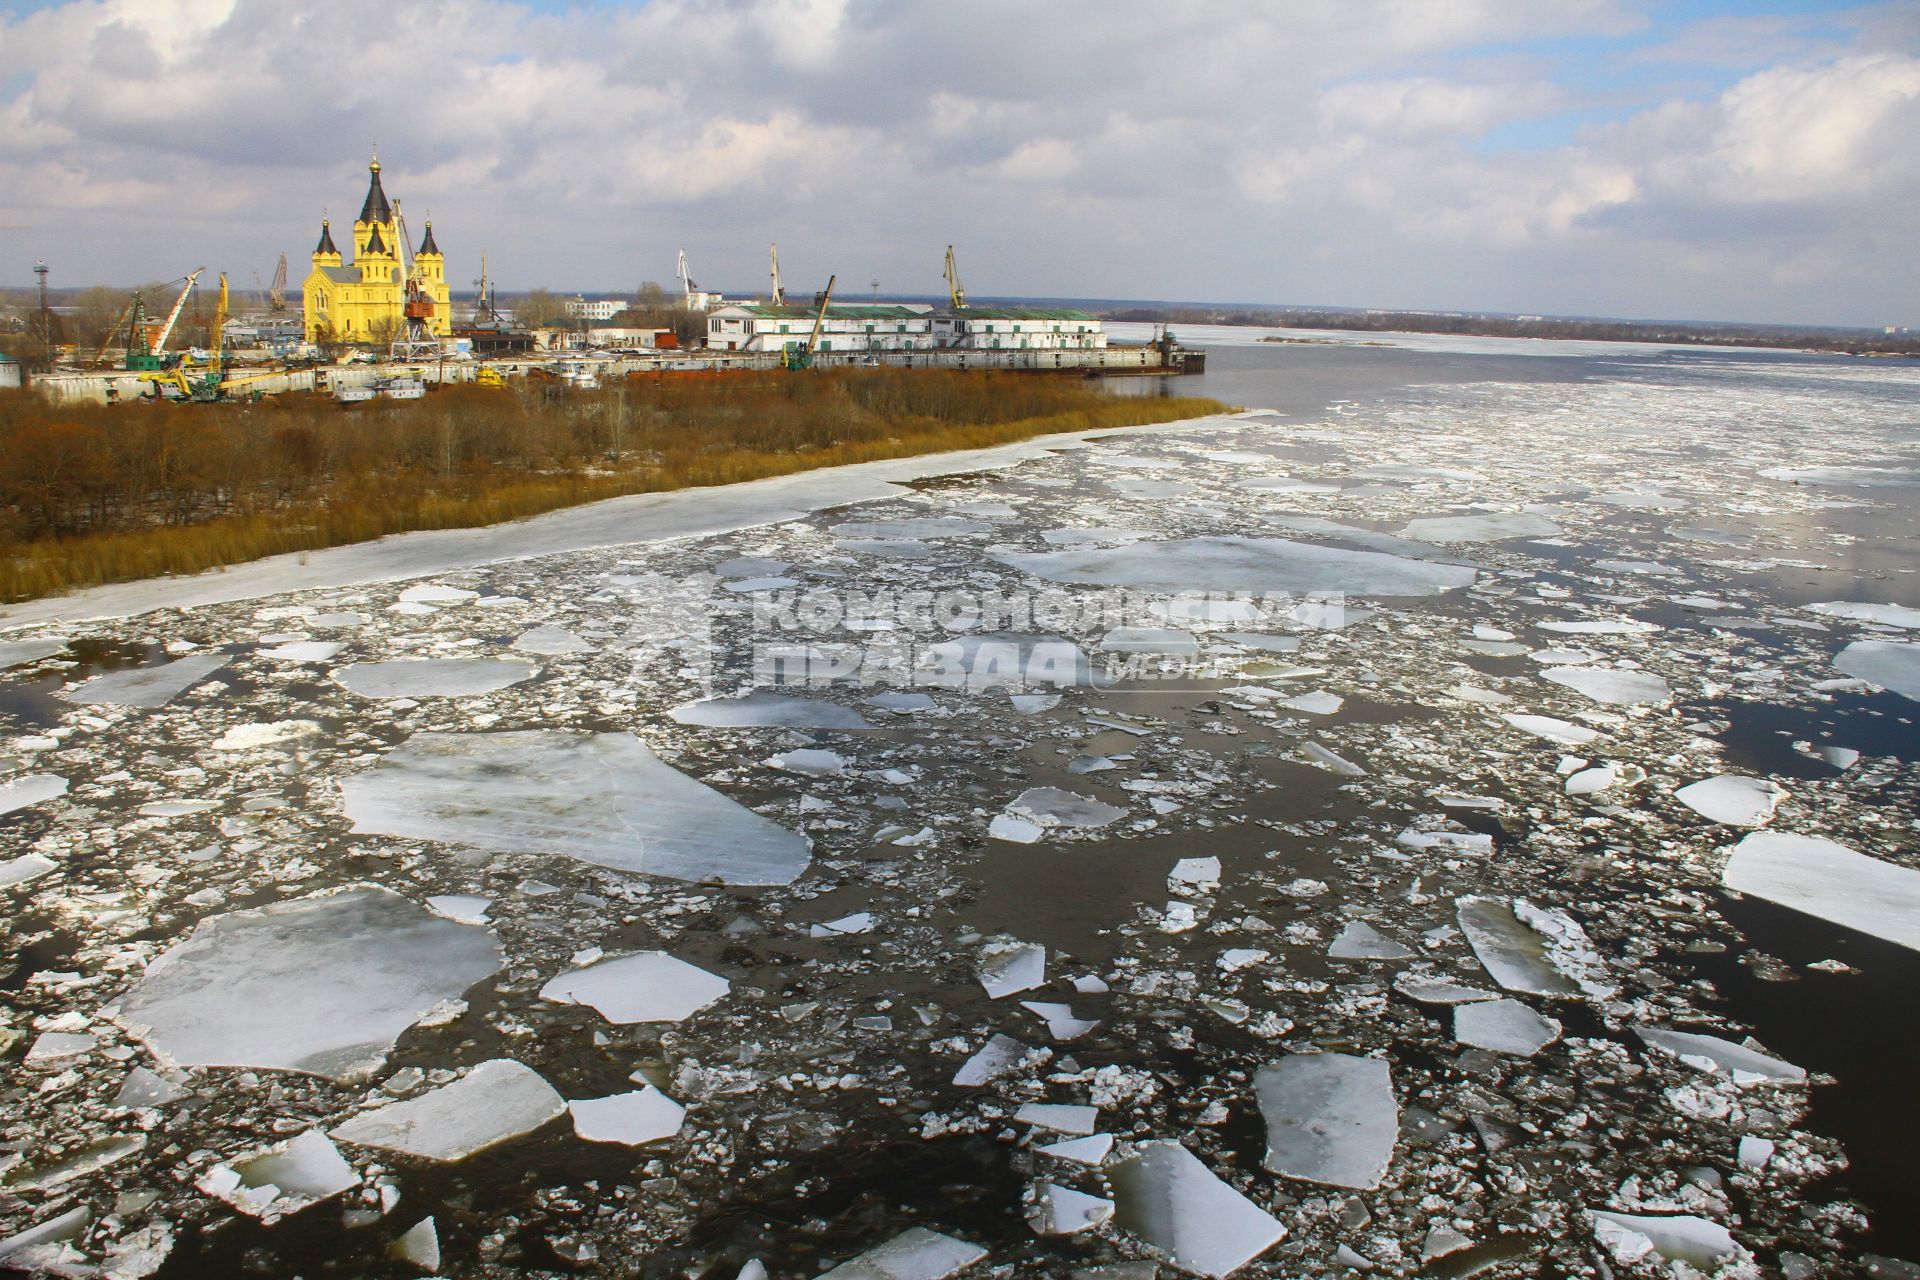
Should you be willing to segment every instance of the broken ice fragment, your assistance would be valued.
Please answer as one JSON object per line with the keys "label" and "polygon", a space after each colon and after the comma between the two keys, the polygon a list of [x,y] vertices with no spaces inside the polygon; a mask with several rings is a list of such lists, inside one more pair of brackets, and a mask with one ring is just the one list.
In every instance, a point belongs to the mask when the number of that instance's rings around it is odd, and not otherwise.
{"label": "broken ice fragment", "polygon": [[1103,1163],[1112,1149],[1115,1140],[1112,1135],[1093,1135],[1044,1145],[1034,1148],[1040,1153],[1075,1163],[1097,1166]]}
{"label": "broken ice fragment", "polygon": [[1502,718],[1513,727],[1548,741],[1574,745],[1584,745],[1600,737],[1596,730],[1551,717],[1528,714],[1505,714]]}
{"label": "broken ice fragment", "polygon": [[1671,700],[1672,692],[1664,679],[1647,672],[1582,666],[1569,667],[1551,667],[1541,673],[1543,679],[1575,690],[1596,701],[1612,705],[1661,705]]}
{"label": "broken ice fragment", "polygon": [[1871,682],[1909,699],[1920,701],[1920,643],[1891,641],[1860,640],[1848,644],[1834,660],[1834,666],[1842,672]]}
{"label": "broken ice fragment", "polygon": [[340,1141],[442,1162],[458,1161],[536,1130],[567,1112],[567,1104],[536,1071],[512,1059],[492,1059],[476,1066],[462,1078],[418,1096],[359,1113],[333,1128],[329,1134]]}
{"label": "broken ice fragment", "polygon": [[1089,1135],[1093,1133],[1099,1117],[1099,1108],[1084,1105],[1029,1103],[1021,1106],[1013,1117],[1016,1122],[1033,1125],[1072,1135]]}
{"label": "broken ice fragment", "polygon": [[1226,1277],[1286,1237],[1286,1227],[1216,1175],[1176,1140],[1157,1140],[1140,1143],[1130,1155],[1113,1165],[1108,1176],[1116,1210],[1116,1223],[1171,1259],[1177,1266],[1208,1278]]}
{"label": "broken ice fragment", "polygon": [[1395,989],[1408,998],[1419,1003],[1442,1005],[1456,1005],[1498,998],[1494,993],[1427,974],[1401,974],[1394,982]]}
{"label": "broken ice fragment", "polygon": [[983,948],[978,971],[979,979],[990,998],[995,999],[1038,987],[1046,981],[1045,975],[1047,950],[1043,945],[1002,941],[991,943]]}
{"label": "broken ice fragment", "polygon": [[346,1191],[359,1184],[360,1176],[319,1129],[310,1129],[286,1143],[232,1163],[212,1166],[196,1183],[200,1190],[246,1214],[270,1221]]}
{"label": "broken ice fragment", "polygon": [[1411,958],[1415,953],[1361,921],[1350,921],[1342,929],[1328,949],[1328,957],[1334,959],[1395,960]]}
{"label": "broken ice fragment", "polygon": [[1757,1049],[1713,1036],[1664,1028],[1643,1027],[1636,1029],[1640,1037],[1651,1046],[1665,1051],[1700,1069],[1726,1072],[1738,1083],[1752,1083],[1758,1081],[1802,1081],[1807,1077],[1805,1069]]}
{"label": "broken ice fragment", "polygon": [[809,927],[809,937],[820,938],[863,934],[872,931],[875,921],[871,912],[859,912],[835,920],[813,925]]}
{"label": "broken ice fragment", "polygon": [[1562,1028],[1558,1021],[1541,1015],[1520,1001],[1505,998],[1496,1000],[1463,1004],[1456,1008],[1454,1016],[1454,1034],[1457,1042],[1474,1047],[1526,1057],[1532,1056],[1559,1038]]}
{"label": "broken ice fragment", "polygon": [[126,1078],[117,1094],[114,1105],[132,1109],[158,1106],[189,1096],[189,1092],[144,1067],[135,1067]]}
{"label": "broken ice fragment", "polygon": [[541,989],[540,998],[558,1003],[584,1004],[595,1008],[610,1022],[620,1025],[681,1021],[726,995],[731,988],[727,980],[663,952],[648,951],[605,960],[556,976]]}
{"label": "broken ice fragment", "polygon": [[1656,624],[1632,619],[1609,619],[1556,620],[1537,623],[1538,629],[1562,634],[1599,635],[1618,634],[1646,634],[1659,631],[1660,627]]}
{"label": "broken ice fragment", "polygon": [[1014,1070],[1031,1051],[1025,1044],[999,1033],[994,1033],[989,1040],[964,1063],[953,1078],[953,1084],[964,1087],[977,1087],[988,1083]]}
{"label": "broken ice fragment", "polygon": [[1181,657],[1195,657],[1199,652],[1199,644],[1191,632],[1179,629],[1132,627],[1122,627],[1109,631],[1103,638],[1099,646],[1103,651]]}
{"label": "broken ice fragment", "polygon": [[0,669],[7,668],[36,661],[62,651],[67,647],[67,641],[58,637],[0,641]]}
{"label": "broken ice fragment", "polygon": [[1493,898],[1468,897],[1457,900],[1456,911],[1458,922],[1481,964],[1503,988],[1521,993],[1549,996],[1569,996],[1578,994],[1579,988],[1549,961],[1547,940],[1520,921],[1511,905]]}
{"label": "broken ice fragment", "polygon": [[874,727],[856,711],[822,699],[785,696],[757,690],[738,697],[713,697],[682,704],[668,713],[678,723],[707,727],[740,728],[785,728],[831,730],[864,730]]}
{"label": "broken ice fragment", "polygon": [[1044,1236],[1073,1235],[1096,1228],[1110,1219],[1114,1212],[1114,1204],[1110,1201],[1050,1182],[1036,1184],[1029,1219],[1035,1233]]}
{"label": "broken ice fragment", "polygon": [[1178,860],[1168,876],[1168,892],[1190,895],[1207,895],[1219,888],[1222,869],[1220,859],[1214,856],[1195,858],[1183,858]]}
{"label": "broken ice fragment", "polygon": [[1710,821],[1731,825],[1749,827],[1763,827],[1771,818],[1777,805],[1789,794],[1770,780],[1729,774],[1721,775],[1679,788],[1674,793],[1675,798]]}
{"label": "broken ice fragment", "polygon": [[1029,788],[1013,801],[1001,817],[1008,821],[998,823],[998,830],[990,828],[990,834],[997,838],[1019,843],[1032,843],[1047,833],[1095,831],[1127,815],[1125,810],[1090,797],[1050,787]]}
{"label": "broken ice fragment", "polygon": [[1350,550],[1283,539],[1210,537],[1129,544],[1123,547],[1032,553],[997,553],[992,557],[1019,570],[1053,581],[1168,591],[1348,592],[1362,596],[1427,596],[1473,584],[1477,576],[1473,568],[1408,559],[1386,553]]}
{"label": "broken ice fragment", "polygon": [[531,629],[516,637],[510,647],[517,651],[542,656],[562,656],[589,650],[593,647],[587,642],[566,629],[552,625],[543,625]]}
{"label": "broken ice fragment", "polygon": [[1858,602],[1823,602],[1804,606],[1807,611],[1828,616],[1904,628],[1920,628],[1920,610],[1896,605]]}
{"label": "broken ice fragment", "polygon": [[29,882],[55,870],[59,864],[38,854],[28,853],[0,863],[0,889],[5,889]]}
{"label": "broken ice fragment", "polygon": [[636,1145],[665,1140],[678,1134],[684,1121],[685,1108],[649,1084],[637,1091],[599,1098],[574,1100],[567,1104],[577,1136],[587,1141]]}
{"label": "broken ice fragment", "polygon": [[820,1276],[816,1280],[945,1280],[987,1256],[987,1250],[965,1241],[920,1227],[914,1227]]}
{"label": "broken ice fragment", "polygon": [[1773,832],[1755,832],[1742,839],[1734,848],[1721,880],[1730,888],[1914,950],[1920,950],[1920,871],[1884,862],[1823,838]]}
{"label": "broken ice fragment", "polygon": [[16,776],[0,784],[0,814],[4,814],[66,794],[68,787],[67,779],[56,775],[40,773]]}
{"label": "broken ice fragment", "polygon": [[69,1150],[48,1161],[16,1164],[0,1172],[0,1188],[12,1191],[25,1190],[48,1191],[117,1163],[144,1150],[148,1140],[144,1133],[100,1137]]}
{"label": "broken ice fragment", "polygon": [[1558,537],[1563,531],[1554,522],[1541,516],[1517,512],[1501,512],[1473,515],[1413,519],[1399,532],[1404,536],[1428,542],[1488,542],[1525,538]]}
{"label": "broken ice fragment", "polygon": [[503,951],[491,932],[449,922],[382,888],[360,887],[211,917],[149,965],[144,976],[123,1001],[117,1019],[164,1060],[184,1065],[278,1068],[342,1080],[364,1075],[380,1065],[397,1037],[432,1009],[500,968]]}
{"label": "broken ice fragment", "polygon": [[430,1274],[438,1273],[441,1266],[441,1251],[435,1219],[429,1215],[390,1242],[388,1252],[390,1256]]}
{"label": "broken ice fragment", "polygon": [[284,721],[240,724],[231,727],[210,744],[212,750],[235,753],[263,749],[318,735],[323,731],[316,721],[305,719],[295,719]]}
{"label": "broken ice fragment", "polygon": [[1289,1055],[1255,1074],[1256,1096],[1269,1133],[1264,1167],[1285,1177],[1363,1190],[1378,1186],[1391,1161],[1398,1130],[1398,1107],[1393,1095],[1388,1064],[1379,1059],[1327,1052]]}
{"label": "broken ice fragment", "polygon": [[[1039,687],[1104,687],[1112,684],[1115,678],[1096,665],[1075,643],[1055,635],[1012,633],[993,633],[966,636],[916,647],[912,683],[920,687],[959,689],[975,692],[996,688],[1029,689]],[[1014,694],[1015,708],[1027,714],[1050,708],[1058,702],[1022,705],[1020,699],[1043,695]]]}
{"label": "broken ice fragment", "polygon": [[462,924],[482,926],[488,923],[488,916],[493,900],[487,897],[472,895],[441,895],[426,899],[426,906],[437,915]]}
{"label": "broken ice fragment", "polygon": [[1591,1211],[1594,1236],[1612,1255],[1616,1261],[1624,1264],[1657,1261],[1686,1264],[1713,1273],[1720,1261],[1733,1256],[1737,1249],[1728,1231],[1717,1223],[1691,1215],[1656,1216],[1597,1211]]}
{"label": "broken ice fragment", "polygon": [[1076,1039],[1099,1026],[1099,1022],[1080,1019],[1073,1015],[1070,1006],[1063,1003],[1022,1001],[1021,1006],[1044,1020],[1048,1026],[1049,1034],[1053,1039],[1063,1041]]}
{"label": "broken ice fragment", "polygon": [[58,696],[68,701],[90,705],[107,705],[157,708],[227,664],[231,657],[220,652],[193,655],[159,665],[115,671],[95,677],[75,689],[61,692]]}
{"label": "broken ice fragment", "polygon": [[1317,742],[1307,742],[1301,746],[1300,750],[1311,762],[1334,773],[1349,777],[1367,777],[1367,770],[1339,755]]}
{"label": "broken ice fragment", "polygon": [[351,664],[332,673],[335,681],[360,696],[381,699],[432,697],[467,697],[490,693],[528,680],[539,674],[540,668],[528,662],[506,659],[428,658]]}
{"label": "broken ice fragment", "polygon": [[663,762],[631,734],[533,730],[497,733],[417,734],[383,758],[374,771],[341,781],[345,809],[356,831],[466,843],[503,852],[560,853],[595,865],[685,880],[715,880],[728,884],[786,884],[810,863],[809,842]]}

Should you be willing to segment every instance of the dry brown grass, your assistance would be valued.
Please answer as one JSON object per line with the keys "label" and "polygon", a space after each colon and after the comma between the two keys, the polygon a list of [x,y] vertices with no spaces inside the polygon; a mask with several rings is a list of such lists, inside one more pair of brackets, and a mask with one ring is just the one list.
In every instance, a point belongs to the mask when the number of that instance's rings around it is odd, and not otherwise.
{"label": "dry brown grass", "polygon": [[1115,398],[1074,381],[1024,375],[938,371],[861,370],[809,375],[741,376],[717,380],[635,380],[591,394],[553,393],[531,385],[504,392],[448,388],[418,402],[350,411],[307,396],[247,407],[171,405],[59,410],[27,396],[0,396],[0,599],[21,600],[97,584],[206,570],[281,553],[315,550],[407,531],[484,526],[616,496],[736,482],[849,463],[992,446],[1051,433],[1135,426],[1221,412],[1217,401],[1187,398]]}

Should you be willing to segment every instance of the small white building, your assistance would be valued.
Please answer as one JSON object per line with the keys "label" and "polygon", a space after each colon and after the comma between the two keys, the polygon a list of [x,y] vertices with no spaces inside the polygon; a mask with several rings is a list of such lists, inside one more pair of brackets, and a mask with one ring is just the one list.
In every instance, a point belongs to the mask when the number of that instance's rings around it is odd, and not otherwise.
{"label": "small white building", "polygon": [[937,345],[943,348],[981,350],[1031,350],[1098,349],[1109,345],[1100,320],[1088,312],[1059,308],[977,306],[940,312],[934,319],[933,329]]}
{"label": "small white building", "polygon": [[[824,352],[881,352],[933,350],[937,345],[932,308],[925,305],[831,304],[827,309],[817,350]],[[804,345],[812,331],[819,312],[815,307],[758,303],[725,304],[708,314],[708,348],[748,352],[775,352]]]}
{"label": "small white building", "polygon": [[569,318],[577,320],[603,321],[611,318],[627,308],[627,302],[619,299],[589,300],[578,296],[566,302],[566,312]]}

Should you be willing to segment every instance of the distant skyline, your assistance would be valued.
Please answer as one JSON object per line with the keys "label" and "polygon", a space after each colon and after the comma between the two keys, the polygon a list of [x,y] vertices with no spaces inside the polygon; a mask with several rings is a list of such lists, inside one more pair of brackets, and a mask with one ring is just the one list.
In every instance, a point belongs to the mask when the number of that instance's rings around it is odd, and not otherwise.
{"label": "distant skyline", "polygon": [[130,285],[206,266],[251,289],[285,251],[296,292],[326,208],[343,227],[361,206],[372,145],[416,232],[431,215],[456,290],[478,277],[482,250],[500,288],[606,292],[671,280],[683,246],[702,287],[765,290],[767,243],[777,240],[788,288],[811,292],[835,272],[849,293],[939,294],[943,249],[953,243],[970,294],[1150,299],[1819,324],[1920,327],[1920,0],[1872,3],[1597,0],[1350,0],[1316,3],[973,0],[965,5],[823,0],[580,3],[444,0],[401,7],[358,0],[0,0],[0,285],[27,287],[43,257],[57,286]]}

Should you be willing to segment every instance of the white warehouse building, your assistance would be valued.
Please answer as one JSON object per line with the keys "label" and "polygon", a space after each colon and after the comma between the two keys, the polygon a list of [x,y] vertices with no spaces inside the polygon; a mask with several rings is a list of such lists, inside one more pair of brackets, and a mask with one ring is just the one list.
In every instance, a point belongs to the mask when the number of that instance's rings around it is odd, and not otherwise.
{"label": "white warehouse building", "polygon": [[627,305],[623,300],[615,299],[590,300],[578,296],[566,302],[566,312],[569,318],[605,321],[626,309]]}
{"label": "white warehouse building", "polygon": [[[1069,309],[983,306],[937,312],[922,304],[830,304],[821,327],[821,352],[889,352],[949,349],[976,350],[1044,350],[1105,348],[1108,342],[1099,320],[1089,313]],[[819,311],[805,306],[741,303],[725,305],[709,313],[708,348],[749,352],[775,352],[805,344]]]}
{"label": "white warehouse building", "polygon": [[[822,324],[818,350],[832,352],[905,351],[934,350],[933,309],[924,305],[830,304]],[[708,348],[752,352],[779,352],[791,346],[803,345],[812,331],[819,311],[814,307],[757,303],[725,304],[708,314]]]}

